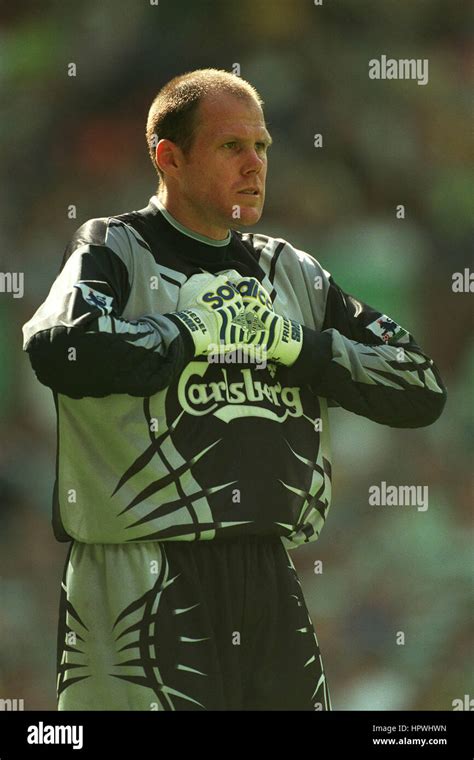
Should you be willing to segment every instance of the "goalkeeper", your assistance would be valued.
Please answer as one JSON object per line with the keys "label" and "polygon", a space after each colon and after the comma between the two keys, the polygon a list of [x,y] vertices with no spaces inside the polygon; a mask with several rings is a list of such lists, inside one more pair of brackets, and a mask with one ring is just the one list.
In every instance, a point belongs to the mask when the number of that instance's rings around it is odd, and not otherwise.
{"label": "goalkeeper", "polygon": [[53,527],[57,540],[70,543],[61,590],[58,635],[57,688],[59,710],[331,710],[331,702],[320,650],[289,550],[318,539],[332,499],[328,407],[334,404],[381,424],[409,428],[431,425],[442,412],[447,395],[436,366],[407,331],[388,316],[344,291],[310,253],[296,249],[289,241],[237,230],[257,223],[263,210],[270,135],[265,124],[260,96],[249,83],[229,73],[207,68],[176,77],[163,87],[151,105],[146,131],[150,157],[159,176],[159,188],[145,208],[111,217],[91,219],[79,228],[66,249],[61,270],[45,301],[24,328],[24,346],[38,379],[53,390],[58,424],[57,470],[53,501]]}

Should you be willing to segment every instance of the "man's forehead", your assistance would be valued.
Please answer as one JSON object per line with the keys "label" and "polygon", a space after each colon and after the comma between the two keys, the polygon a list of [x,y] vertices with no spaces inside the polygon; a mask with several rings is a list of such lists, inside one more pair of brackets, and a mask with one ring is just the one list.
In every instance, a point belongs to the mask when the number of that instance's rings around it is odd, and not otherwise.
{"label": "man's forehead", "polygon": [[208,134],[219,135],[239,133],[248,134],[255,132],[261,132],[263,136],[270,137],[266,126],[262,109],[257,102],[249,98],[240,98],[226,94],[207,96],[201,101],[198,119],[201,129]]}

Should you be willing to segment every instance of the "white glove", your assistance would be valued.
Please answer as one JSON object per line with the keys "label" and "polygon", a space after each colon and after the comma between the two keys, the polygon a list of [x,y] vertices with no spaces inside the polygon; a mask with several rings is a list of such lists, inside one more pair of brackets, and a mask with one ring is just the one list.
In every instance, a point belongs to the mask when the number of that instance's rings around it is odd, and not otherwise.
{"label": "white glove", "polygon": [[181,289],[178,307],[187,306],[172,314],[189,330],[195,346],[195,356],[212,354],[218,351],[223,352],[235,351],[238,346],[245,343],[246,333],[246,321],[243,300],[233,286],[226,275],[215,276],[207,273],[192,276]]}
{"label": "white glove", "polygon": [[180,289],[177,310],[178,311],[192,307],[201,307],[202,305],[198,300],[201,294],[216,288],[224,284],[229,280],[232,284],[243,277],[235,270],[226,270],[216,275],[209,272],[205,272],[193,275],[188,279]]}
{"label": "white glove", "polygon": [[[256,305],[262,305],[273,312],[273,305],[270,297],[268,293],[261,283],[255,277],[243,277],[239,275],[237,281],[231,276],[229,278],[242,297],[246,310],[250,307]],[[232,271],[228,274],[232,276]]]}
{"label": "white glove", "polygon": [[295,321],[275,314],[269,294],[256,278],[249,277],[240,279],[233,284],[242,297],[245,307],[245,315],[247,323],[247,331],[244,342],[248,345],[259,346],[265,351],[266,359],[275,363],[290,366],[295,362],[301,352],[303,341],[303,333],[301,325]]}

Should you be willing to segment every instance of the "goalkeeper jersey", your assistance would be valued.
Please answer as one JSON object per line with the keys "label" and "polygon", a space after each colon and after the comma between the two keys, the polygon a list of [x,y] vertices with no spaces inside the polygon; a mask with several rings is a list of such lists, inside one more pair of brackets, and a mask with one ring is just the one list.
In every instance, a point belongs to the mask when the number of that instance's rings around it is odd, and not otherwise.
{"label": "goalkeeper jersey", "polygon": [[[23,327],[24,347],[39,380],[53,390],[58,426],[57,472],[53,500],[53,527],[57,540],[105,543],[177,540],[204,540],[237,535],[280,535],[288,549],[317,539],[324,524],[331,500],[331,460],[327,406],[337,405],[379,423],[397,427],[418,427],[430,424],[441,414],[447,394],[436,366],[405,329],[388,316],[342,290],[315,258],[282,239],[232,230],[218,242],[188,230],[170,215],[155,195],[144,209],[107,218],[91,219],[80,227],[67,247],[60,271],[44,303]],[[236,353],[233,363],[196,357],[189,333],[176,317],[181,286],[194,274],[205,272],[215,275],[232,270],[258,279],[270,294],[275,312],[303,324],[303,349],[292,367],[246,361]]]}

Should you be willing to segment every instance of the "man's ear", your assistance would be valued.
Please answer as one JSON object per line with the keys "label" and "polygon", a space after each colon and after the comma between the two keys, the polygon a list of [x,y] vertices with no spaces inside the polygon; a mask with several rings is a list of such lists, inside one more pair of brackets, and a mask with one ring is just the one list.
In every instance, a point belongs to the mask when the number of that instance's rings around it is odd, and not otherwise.
{"label": "man's ear", "polygon": [[170,140],[163,138],[158,143],[156,147],[155,158],[156,163],[164,174],[175,176],[178,169],[183,158],[182,152],[178,145]]}

